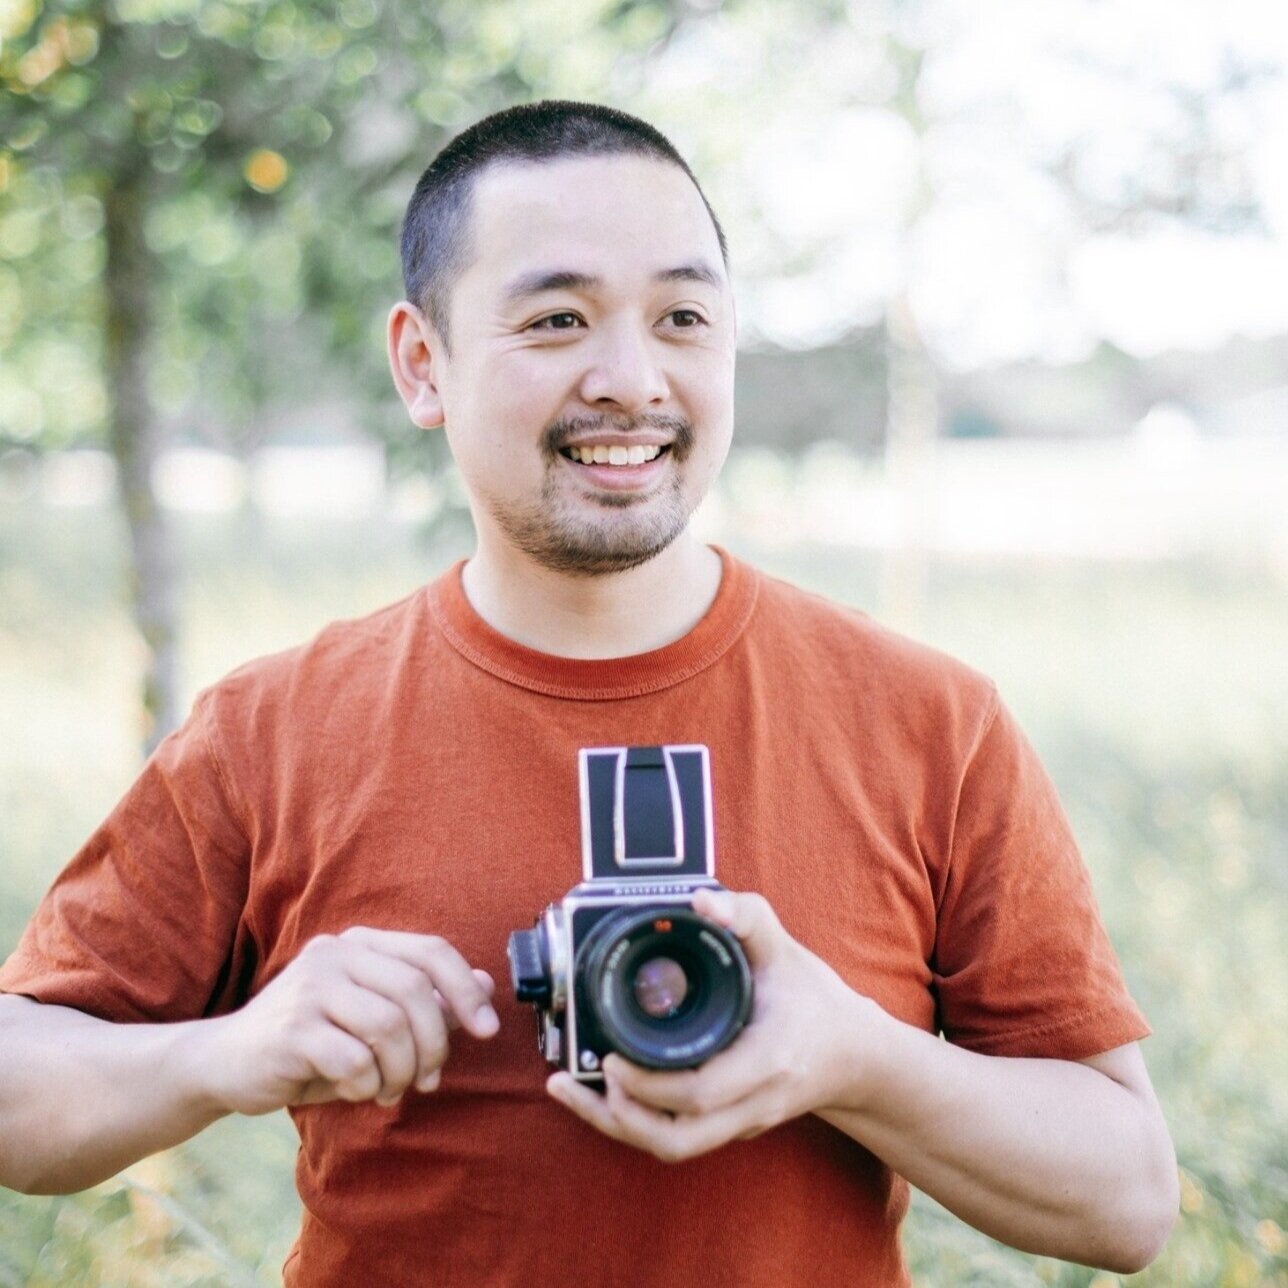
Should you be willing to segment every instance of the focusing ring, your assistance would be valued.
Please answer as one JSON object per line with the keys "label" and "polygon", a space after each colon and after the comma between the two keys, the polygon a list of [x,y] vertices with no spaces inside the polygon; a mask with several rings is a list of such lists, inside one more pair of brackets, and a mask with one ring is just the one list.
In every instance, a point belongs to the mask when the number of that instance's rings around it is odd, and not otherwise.
{"label": "focusing ring", "polygon": [[[611,1048],[643,1067],[670,1069],[694,1067],[729,1045],[745,1025],[752,1002],[752,978],[745,954],[736,937],[720,925],[695,913],[689,905],[630,907],[604,918],[592,929],[577,957],[578,1003],[591,1009],[593,1021]],[[662,957],[677,962],[685,972],[689,992],[676,1015],[658,1019],[646,1013],[637,1002],[633,981],[640,965]]]}

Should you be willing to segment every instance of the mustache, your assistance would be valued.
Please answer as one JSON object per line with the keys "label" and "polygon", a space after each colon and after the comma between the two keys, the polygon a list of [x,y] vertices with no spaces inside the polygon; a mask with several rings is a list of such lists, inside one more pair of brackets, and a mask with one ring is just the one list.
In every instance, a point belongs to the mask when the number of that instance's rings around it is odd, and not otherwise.
{"label": "mustache", "polygon": [[672,451],[678,460],[686,457],[693,448],[695,437],[691,423],[681,417],[662,415],[648,415],[635,418],[626,418],[607,416],[579,416],[559,420],[551,424],[543,434],[543,446],[548,455],[554,455],[574,438],[597,432],[608,431],[626,437],[645,428],[665,432],[672,437]]}

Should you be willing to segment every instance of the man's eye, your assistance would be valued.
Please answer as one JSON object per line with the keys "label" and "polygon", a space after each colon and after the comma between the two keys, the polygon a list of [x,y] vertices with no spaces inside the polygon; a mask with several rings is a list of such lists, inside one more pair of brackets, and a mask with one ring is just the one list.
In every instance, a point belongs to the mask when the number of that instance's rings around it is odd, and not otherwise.
{"label": "man's eye", "polygon": [[[529,329],[536,329],[558,331],[572,329],[581,320],[575,313],[561,312],[545,317],[531,324]],[[695,329],[695,327],[708,325],[706,319],[694,309],[679,309],[671,312],[667,317],[690,319],[690,321],[677,322],[678,329]],[[561,320],[572,319],[572,325],[556,325]]]}
{"label": "man's eye", "polygon": [[568,327],[552,325],[560,318],[572,318],[574,322],[580,322],[582,318],[578,318],[576,313],[551,313],[550,317],[544,318],[532,323],[531,331],[567,331],[572,329]]}

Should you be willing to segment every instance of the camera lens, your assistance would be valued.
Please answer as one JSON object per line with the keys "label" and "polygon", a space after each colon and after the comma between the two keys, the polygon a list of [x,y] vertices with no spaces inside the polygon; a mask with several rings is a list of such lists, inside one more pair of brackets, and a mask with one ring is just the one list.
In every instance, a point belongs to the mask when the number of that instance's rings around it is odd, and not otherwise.
{"label": "camera lens", "polygon": [[641,1009],[652,1018],[659,1019],[671,1018],[678,1012],[689,992],[688,979],[683,967],[671,958],[657,957],[647,961],[636,970],[633,982],[633,993]]}
{"label": "camera lens", "polygon": [[591,929],[576,955],[575,976],[579,1030],[597,1031],[605,1046],[648,1068],[667,1069],[693,1068],[728,1045],[745,1024],[750,1010],[752,987],[750,968],[739,942],[727,929],[694,913],[689,906],[651,905],[626,907],[604,917]]}

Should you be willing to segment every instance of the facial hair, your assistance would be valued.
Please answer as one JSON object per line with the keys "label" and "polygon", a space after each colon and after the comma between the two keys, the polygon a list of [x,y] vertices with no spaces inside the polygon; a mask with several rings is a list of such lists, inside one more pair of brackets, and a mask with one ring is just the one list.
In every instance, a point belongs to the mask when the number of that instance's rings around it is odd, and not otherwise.
{"label": "facial hair", "polygon": [[[684,419],[651,415],[626,424],[603,417],[581,417],[555,422],[543,433],[541,447],[546,465],[540,498],[527,505],[503,507],[490,497],[482,498],[490,514],[510,543],[550,571],[581,576],[597,576],[625,571],[647,562],[669,546],[684,530],[694,508],[687,504],[678,467],[691,455],[694,445],[693,427]],[[556,471],[569,467],[558,451],[571,439],[598,431],[624,436],[644,426],[673,434],[669,455],[675,459],[664,488],[646,493],[597,491],[575,509],[580,512],[588,502],[604,510],[603,520],[574,511],[562,498]]]}

